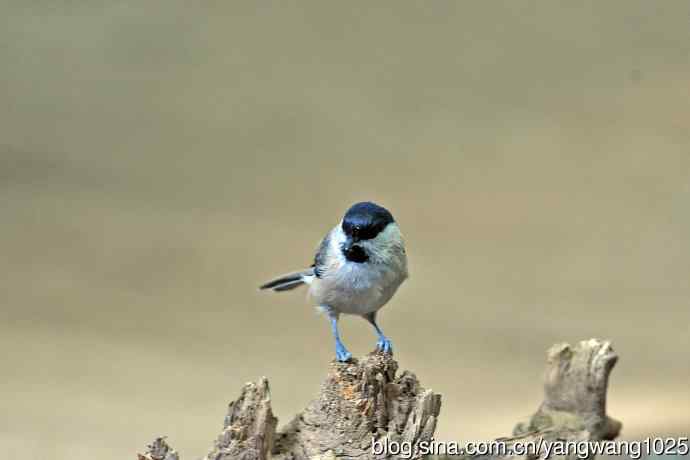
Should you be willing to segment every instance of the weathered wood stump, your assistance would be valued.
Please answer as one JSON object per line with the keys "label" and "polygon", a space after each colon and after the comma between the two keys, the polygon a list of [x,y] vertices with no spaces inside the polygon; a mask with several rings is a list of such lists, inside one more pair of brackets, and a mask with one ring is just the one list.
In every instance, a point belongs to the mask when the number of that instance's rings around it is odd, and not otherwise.
{"label": "weathered wood stump", "polygon": [[609,376],[611,371],[618,359],[609,342],[592,339],[578,343],[574,348],[564,343],[555,345],[548,350],[547,357],[547,367],[544,381],[545,397],[540,407],[526,425],[518,425],[515,430],[516,434],[553,428],[567,425],[587,432],[587,438],[597,440],[611,440],[617,436],[622,426],[620,422],[607,416],[606,411],[606,401]]}
{"label": "weathered wood stump", "polygon": [[179,456],[165,441],[165,437],[158,437],[151,444],[147,446],[147,453],[143,455],[138,453],[138,460],[179,460]]}
{"label": "weathered wood stump", "polygon": [[[544,399],[535,413],[526,422],[518,423],[514,429],[512,437],[500,439],[510,446],[519,443],[523,446],[538,446],[541,441],[563,448],[569,444],[574,449],[577,443],[611,440],[618,436],[622,423],[606,415],[606,400],[609,375],[618,359],[609,342],[592,339],[579,342],[575,347],[563,343],[554,345],[547,351],[547,365],[544,380]],[[533,460],[544,457],[544,452],[527,452],[519,454],[510,452],[471,457],[475,460],[484,459],[500,460],[509,459]],[[561,455],[558,451],[553,450],[550,460],[577,460],[577,454],[569,451]]]}
{"label": "weathered wood stump", "polygon": [[[276,432],[277,420],[272,411],[269,387],[266,378],[245,385],[239,398],[230,403],[223,430],[204,460],[264,460],[270,458],[278,460],[368,459],[398,458],[388,453],[375,456],[371,446],[374,440],[384,443],[407,443],[413,446],[432,440],[440,411],[441,396],[422,388],[415,375],[407,370],[398,374],[398,363],[389,354],[373,353],[364,358],[347,363],[333,362],[317,397],[285,426]],[[516,426],[512,437],[496,440],[509,446],[543,439],[548,442],[589,441],[609,440],[617,437],[622,424],[606,415],[606,397],[609,375],[617,360],[609,342],[591,339],[572,346],[565,344],[555,345],[548,351],[544,400],[531,419]],[[169,447],[163,438],[157,438],[144,455],[139,455],[139,460],[178,460],[177,453]],[[530,459],[543,458],[543,452],[528,452],[520,454],[510,451],[476,455],[461,455],[467,459]],[[551,458],[572,459],[575,455],[557,453]],[[409,458],[419,458],[415,450]]]}
{"label": "weathered wood stump", "polygon": [[279,432],[273,451],[274,458],[285,460],[295,460],[321,458],[372,458],[372,439],[385,439],[395,442],[409,442],[413,444],[433,437],[441,404],[441,397],[430,390],[423,389],[413,373],[405,371],[396,377],[398,363],[388,354],[374,353],[360,361],[349,363],[333,363],[329,374],[322,386],[319,396]]}

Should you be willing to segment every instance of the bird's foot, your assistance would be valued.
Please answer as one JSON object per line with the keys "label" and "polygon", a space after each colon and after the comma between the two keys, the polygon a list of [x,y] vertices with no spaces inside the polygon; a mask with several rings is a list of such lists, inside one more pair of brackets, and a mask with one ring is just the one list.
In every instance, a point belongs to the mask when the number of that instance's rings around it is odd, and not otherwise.
{"label": "bird's foot", "polygon": [[347,362],[351,360],[352,358],[352,354],[341,344],[336,344],[336,360],[339,362]]}
{"label": "bird's foot", "polygon": [[377,343],[376,350],[385,353],[393,354],[392,342],[389,339],[385,337],[380,337]]}

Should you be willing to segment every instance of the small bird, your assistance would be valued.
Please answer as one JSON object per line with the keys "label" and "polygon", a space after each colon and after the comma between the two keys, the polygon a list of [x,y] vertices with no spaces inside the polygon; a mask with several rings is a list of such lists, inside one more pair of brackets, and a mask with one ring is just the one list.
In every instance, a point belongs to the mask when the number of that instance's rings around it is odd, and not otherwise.
{"label": "small bird", "polygon": [[377,312],[389,301],[403,281],[408,277],[406,252],[401,232],[391,213],[383,207],[371,202],[359,202],[350,207],[340,222],[323,238],[315,255],[311,268],[281,276],[262,285],[260,289],[271,289],[278,292],[293,289],[303,284],[309,285],[309,294],[320,309],[328,315],[335,341],[336,359],[341,362],[349,361],[352,356],[341,341],[338,330],[338,321],[341,313],[362,316],[373,326],[378,336],[377,350],[392,354],[392,343],[383,333],[376,321]]}

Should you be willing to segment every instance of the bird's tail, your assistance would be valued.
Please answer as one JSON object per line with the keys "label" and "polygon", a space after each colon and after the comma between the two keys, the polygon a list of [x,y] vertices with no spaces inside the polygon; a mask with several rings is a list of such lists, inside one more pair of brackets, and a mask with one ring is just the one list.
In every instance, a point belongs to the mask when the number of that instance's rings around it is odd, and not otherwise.
{"label": "bird's tail", "polygon": [[309,277],[314,276],[313,269],[309,269],[303,271],[291,273],[283,275],[264,284],[259,287],[260,290],[271,289],[274,291],[279,292],[293,289],[308,282]]}

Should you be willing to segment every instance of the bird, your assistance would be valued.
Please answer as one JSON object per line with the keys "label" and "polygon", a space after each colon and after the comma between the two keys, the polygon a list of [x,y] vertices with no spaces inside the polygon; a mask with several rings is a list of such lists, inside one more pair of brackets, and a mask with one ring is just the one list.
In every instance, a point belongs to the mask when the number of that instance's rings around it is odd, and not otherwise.
{"label": "bird", "polygon": [[403,236],[392,214],[385,208],[370,201],[354,203],[345,213],[339,223],[328,232],[319,245],[312,264],[309,268],[280,276],[260,286],[259,290],[288,291],[306,284],[309,288],[309,296],[316,304],[317,308],[328,316],[335,345],[336,361],[347,362],[353,357],[343,343],[338,330],[338,322],[341,314],[361,316],[373,326],[378,338],[375,350],[393,355],[392,341],[385,336],[377,322],[377,313],[393,296],[401,285],[408,277],[407,258]]}

